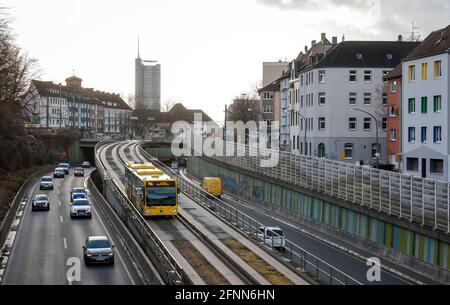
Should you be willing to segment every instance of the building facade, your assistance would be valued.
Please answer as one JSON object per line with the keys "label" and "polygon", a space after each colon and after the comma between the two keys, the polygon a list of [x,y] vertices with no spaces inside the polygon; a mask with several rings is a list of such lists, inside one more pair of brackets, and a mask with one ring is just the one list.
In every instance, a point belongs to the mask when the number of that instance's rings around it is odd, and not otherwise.
{"label": "building facade", "polygon": [[56,84],[46,81],[33,80],[25,97],[28,108],[28,122],[40,128],[55,128],[53,129],[66,128],[77,129],[91,135],[98,134],[109,136],[130,133],[129,120],[132,110],[118,94],[108,93],[100,91],[96,91],[91,88],[82,88],[81,83],[81,79],[75,77],[66,78],[66,85]]}
{"label": "building facade", "polygon": [[402,68],[403,78],[402,111],[402,124],[403,134],[402,139],[403,147],[403,172],[411,175],[440,180],[449,181],[450,151],[449,131],[450,126],[448,121],[449,117],[450,61],[450,25],[449,27],[431,33],[403,62]]}
{"label": "building facade", "polygon": [[290,95],[290,70],[286,71],[279,80],[280,84],[280,150],[285,151],[290,151],[290,103],[289,105]]}
{"label": "building facade", "polygon": [[401,142],[402,137],[401,118],[402,113],[401,108],[402,82],[402,64],[399,64],[394,70],[390,72],[386,78],[387,86],[387,115],[386,113],[387,121],[387,125],[386,130],[387,134],[386,141],[386,148],[387,164],[393,165],[396,171],[401,171]]}
{"label": "building facade", "polygon": [[293,103],[299,115],[292,118],[300,127],[291,126],[291,140],[298,142],[292,147],[295,153],[344,161],[353,163],[362,161],[368,163],[386,160],[386,106],[387,100],[384,77],[418,44],[407,42],[354,41],[344,41],[338,44],[334,44],[324,53],[322,58],[307,56],[305,65],[297,71],[298,79],[298,84],[295,88],[297,96]]}
{"label": "building facade", "polygon": [[135,98],[136,108],[141,109],[156,110],[160,110],[161,106],[161,65],[154,61],[145,60],[141,59],[138,50],[138,56],[135,60]]}

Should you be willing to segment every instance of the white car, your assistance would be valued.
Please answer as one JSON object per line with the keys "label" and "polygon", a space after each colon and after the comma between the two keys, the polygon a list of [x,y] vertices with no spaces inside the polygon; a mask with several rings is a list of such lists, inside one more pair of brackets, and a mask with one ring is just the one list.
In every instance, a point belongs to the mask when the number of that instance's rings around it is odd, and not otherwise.
{"label": "white car", "polygon": [[281,228],[277,227],[260,227],[258,230],[257,235],[257,239],[262,242],[266,245],[272,248],[282,251],[284,251],[285,245],[285,240],[283,232]]}
{"label": "white car", "polygon": [[40,190],[53,190],[54,188],[53,178],[50,176],[43,176],[40,181]]}
{"label": "white car", "polygon": [[70,214],[71,218],[78,217],[86,217],[91,218],[92,216],[92,209],[90,201],[87,199],[76,199],[71,203],[70,208]]}

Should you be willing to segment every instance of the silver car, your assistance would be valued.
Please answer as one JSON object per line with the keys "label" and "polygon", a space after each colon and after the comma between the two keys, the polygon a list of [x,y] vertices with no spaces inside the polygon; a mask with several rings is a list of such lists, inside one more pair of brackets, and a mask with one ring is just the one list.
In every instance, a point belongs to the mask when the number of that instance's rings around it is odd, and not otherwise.
{"label": "silver car", "polygon": [[260,227],[258,230],[257,235],[257,239],[261,241],[266,245],[272,248],[279,250],[283,252],[285,247],[285,241],[283,232],[281,228],[277,227]]}
{"label": "silver car", "polygon": [[92,207],[90,201],[87,199],[76,199],[71,203],[70,208],[70,214],[71,218],[78,217],[86,217],[91,218],[92,216]]}
{"label": "silver car", "polygon": [[40,190],[53,190],[54,188],[53,178],[50,176],[43,176],[40,181]]}

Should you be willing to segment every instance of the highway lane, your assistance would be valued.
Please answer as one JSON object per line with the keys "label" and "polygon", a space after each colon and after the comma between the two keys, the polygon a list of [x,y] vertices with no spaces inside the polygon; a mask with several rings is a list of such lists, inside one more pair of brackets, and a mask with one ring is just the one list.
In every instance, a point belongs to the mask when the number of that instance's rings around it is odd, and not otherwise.
{"label": "highway lane", "polygon": [[[292,227],[291,225],[298,226],[286,220],[287,224],[276,220],[259,210],[242,204],[236,203],[233,199],[226,194],[221,198],[227,203],[266,226],[277,226],[281,228],[287,239],[347,274],[364,284],[396,285],[401,285],[410,284],[406,280],[383,269],[381,271],[381,282],[368,282],[366,275],[369,268],[365,261],[340,249]],[[200,182],[197,180],[193,180],[189,176],[183,175],[186,178],[191,180],[197,185]]]}
{"label": "highway lane", "polygon": [[[140,284],[141,281],[131,262],[126,255],[116,236],[110,236],[103,214],[99,210],[93,198],[89,196],[94,208],[92,219],[70,219],[70,191],[73,187],[84,186],[85,178],[74,178],[72,169],[71,174],[64,179],[55,179],[55,186],[53,191],[39,191],[39,182],[31,188],[28,194],[29,199],[25,207],[16,238],[8,262],[2,284],[69,284],[66,275],[69,266],[65,265],[69,258],[77,258],[81,261],[80,268],[81,281],[72,283],[85,285],[96,284]],[[85,266],[82,257],[82,246],[86,238],[91,235],[107,235],[117,247],[115,251],[115,266]],[[48,194],[51,202],[50,212],[31,212],[31,200],[35,195],[41,193]],[[92,171],[86,171],[86,176]]]}

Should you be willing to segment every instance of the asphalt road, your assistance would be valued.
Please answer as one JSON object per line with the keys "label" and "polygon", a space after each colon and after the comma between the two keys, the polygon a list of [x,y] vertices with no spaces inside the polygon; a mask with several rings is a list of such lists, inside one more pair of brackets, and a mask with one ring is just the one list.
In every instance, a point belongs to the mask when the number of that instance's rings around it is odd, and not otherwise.
{"label": "asphalt road", "polygon": [[[54,284],[61,285],[70,284],[67,278],[67,271],[74,265],[66,266],[68,259],[73,258],[80,260],[80,281],[71,283],[84,285],[99,284],[126,284],[140,284],[140,279],[131,262],[128,258],[117,237],[108,233],[109,224],[105,221],[105,217],[91,196],[89,198],[93,204],[93,219],[70,219],[70,191],[73,187],[84,186],[85,178],[74,178],[72,169],[71,174],[64,179],[55,179],[54,191],[39,191],[39,182],[29,190],[27,203],[24,209],[20,224],[8,262],[2,284]],[[107,235],[116,246],[115,253],[115,264],[111,266],[92,266],[86,267],[83,262],[82,247],[87,237],[94,235]],[[48,194],[51,201],[49,212],[32,212],[31,207],[31,200],[37,194]],[[86,175],[92,171],[86,171]]]}

